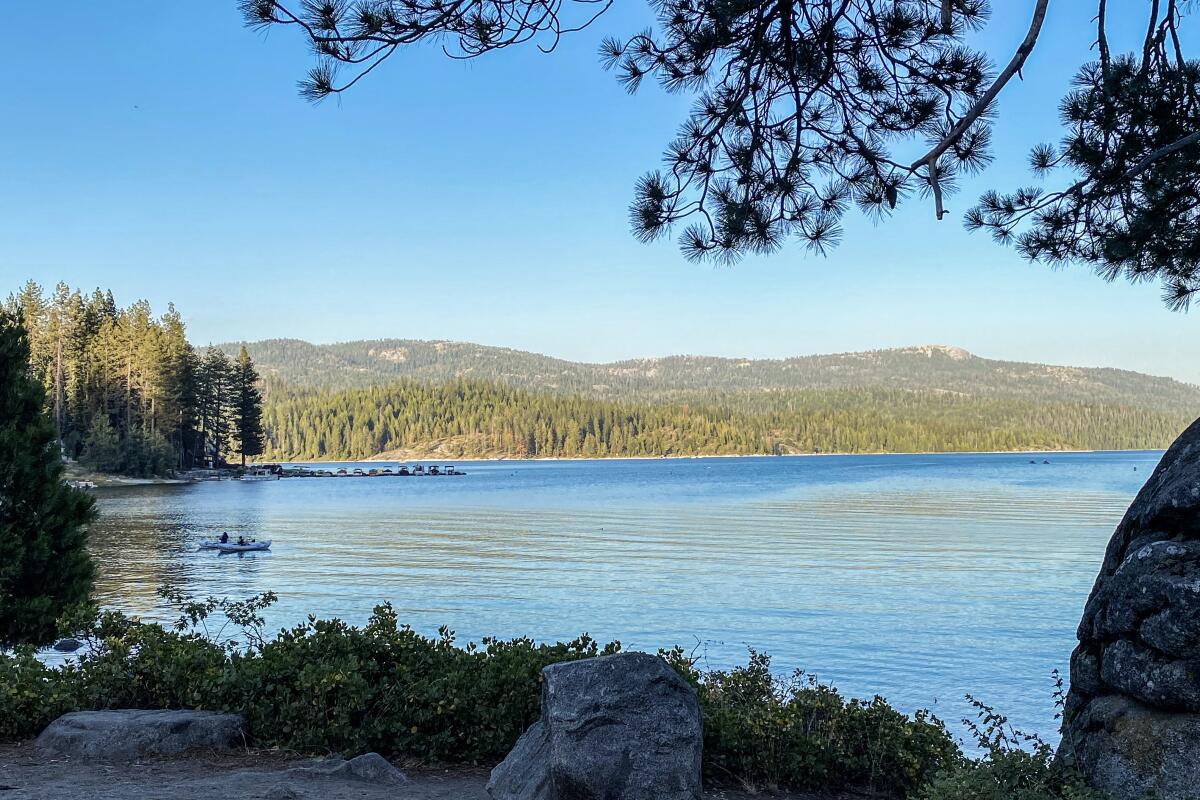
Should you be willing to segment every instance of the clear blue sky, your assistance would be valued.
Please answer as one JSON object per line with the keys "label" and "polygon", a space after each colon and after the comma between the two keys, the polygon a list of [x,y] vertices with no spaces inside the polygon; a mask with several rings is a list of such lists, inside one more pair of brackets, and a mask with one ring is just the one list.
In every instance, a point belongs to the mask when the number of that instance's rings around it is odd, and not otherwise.
{"label": "clear blue sky", "polygon": [[[25,281],[111,287],[122,303],[145,297],[161,310],[173,300],[185,316],[193,342],[292,336],[318,342],[381,337],[454,338],[594,361],[680,353],[767,357],[931,343],[954,344],[991,357],[1130,368],[1200,382],[1200,315],[1165,311],[1154,285],[1106,284],[1080,268],[1052,272],[961,228],[960,213],[988,183],[1007,188],[1030,182],[1024,160],[1031,144],[1056,137],[1056,106],[1075,67],[1088,58],[1094,0],[1053,2],[1044,38],[1019,82],[1004,94],[994,167],[948,204],[953,213],[940,224],[919,200],[880,226],[848,216],[844,243],[827,258],[809,256],[799,247],[722,269],[685,262],[671,240],[643,246],[628,235],[625,213],[635,179],[653,167],[690,102],[649,86],[631,97],[598,64],[595,50],[602,35],[636,32],[650,21],[641,0],[620,0],[600,25],[566,39],[552,56],[517,48],[472,62],[448,61],[433,46],[401,53],[340,102],[311,106],[296,96],[295,83],[310,63],[300,38],[280,29],[264,36],[243,28],[233,0],[111,4],[70,0],[49,13],[37,3],[18,3],[5,11],[10,78],[0,92],[0,295]],[[999,0],[985,41],[1008,54],[1023,34],[1032,1]],[[1115,30],[1139,31],[1143,3],[1117,3]]]}

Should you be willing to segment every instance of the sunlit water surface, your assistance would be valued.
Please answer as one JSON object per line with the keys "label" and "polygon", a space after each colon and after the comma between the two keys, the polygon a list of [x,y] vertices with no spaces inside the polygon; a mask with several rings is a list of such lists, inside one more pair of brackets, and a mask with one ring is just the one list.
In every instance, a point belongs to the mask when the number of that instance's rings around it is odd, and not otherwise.
{"label": "sunlit water surface", "polygon": [[[242,597],[273,589],[281,598],[267,617],[273,629],[302,622],[309,613],[362,623],[376,604],[389,600],[404,620],[427,634],[446,624],[464,641],[491,635],[556,640],[587,634],[643,650],[680,645],[716,668],[744,662],[749,647],[770,654],[779,673],[802,669],[856,697],[881,694],[906,711],[926,706],[952,722],[963,716],[967,691],[1000,708],[1018,724],[1056,740],[1051,670],[1066,670],[1076,624],[1109,535],[1161,452],[1037,455],[929,455],[467,463],[464,477],[302,479],[120,488],[97,491],[102,517],[93,534],[100,601],[147,618],[164,618],[154,588],[168,581],[195,595]],[[223,530],[275,541],[270,553],[230,557],[196,548]]]}

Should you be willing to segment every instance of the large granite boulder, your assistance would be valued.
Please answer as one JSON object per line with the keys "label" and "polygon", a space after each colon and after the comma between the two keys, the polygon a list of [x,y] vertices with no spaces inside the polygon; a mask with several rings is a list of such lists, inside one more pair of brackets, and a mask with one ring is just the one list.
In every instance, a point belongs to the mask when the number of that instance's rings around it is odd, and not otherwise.
{"label": "large granite boulder", "polygon": [[188,710],[134,710],[89,711],[69,713],[52,722],[35,741],[38,747],[52,754],[85,760],[131,761],[150,755],[170,755],[197,749],[226,749],[243,744],[244,719],[238,715]]}
{"label": "large granite boulder", "polygon": [[493,770],[487,789],[493,800],[699,800],[701,794],[702,725],[698,701],[693,689],[656,655],[628,653],[548,666],[543,670],[542,715],[524,734],[505,760]]}
{"label": "large granite boulder", "polygon": [[1161,800],[1200,800],[1200,424],[1197,420],[1173,444],[1130,507],[1113,536],[1078,629],[1079,644],[1073,655],[1060,758],[1080,769],[1093,785],[1119,800],[1138,800],[1153,792]]}

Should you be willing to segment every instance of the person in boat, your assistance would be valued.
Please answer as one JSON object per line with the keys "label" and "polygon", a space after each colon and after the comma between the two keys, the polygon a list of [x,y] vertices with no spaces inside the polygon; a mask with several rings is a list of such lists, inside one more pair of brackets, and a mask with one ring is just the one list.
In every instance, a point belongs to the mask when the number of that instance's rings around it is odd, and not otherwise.
{"label": "person in boat", "polygon": [[239,536],[237,544],[240,546],[244,546],[246,543],[244,537],[240,536]]}
{"label": "person in boat", "polygon": [[227,532],[223,532],[221,536],[219,541],[223,544],[228,543],[229,539],[229,535]]}

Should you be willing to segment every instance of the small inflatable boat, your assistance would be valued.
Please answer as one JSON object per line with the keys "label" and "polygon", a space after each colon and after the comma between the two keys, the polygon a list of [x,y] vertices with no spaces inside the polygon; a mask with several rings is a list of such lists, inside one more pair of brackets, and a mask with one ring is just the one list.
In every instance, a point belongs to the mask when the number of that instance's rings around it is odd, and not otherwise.
{"label": "small inflatable boat", "polygon": [[238,544],[232,541],[227,543],[216,542],[203,544],[202,547],[209,549],[215,549],[223,553],[263,551],[268,550],[271,545],[271,540],[248,542],[244,544]]}

